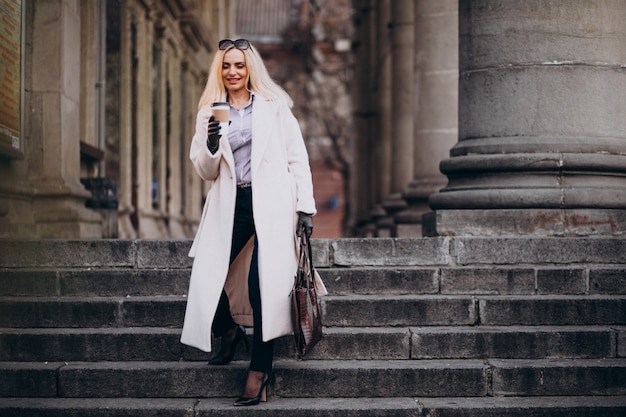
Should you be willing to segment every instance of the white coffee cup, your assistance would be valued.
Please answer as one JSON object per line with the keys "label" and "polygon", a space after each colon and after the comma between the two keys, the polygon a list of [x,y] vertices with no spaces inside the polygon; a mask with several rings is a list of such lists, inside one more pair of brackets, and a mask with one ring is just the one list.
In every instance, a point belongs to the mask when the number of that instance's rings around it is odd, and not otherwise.
{"label": "white coffee cup", "polygon": [[228,123],[230,116],[230,107],[229,103],[225,102],[215,102],[211,104],[212,113],[215,119],[221,123],[224,122]]}
{"label": "white coffee cup", "polygon": [[223,137],[228,135],[229,122],[230,114],[230,107],[229,103],[225,102],[215,102],[211,104],[212,114],[219,123],[220,121],[220,133]]}

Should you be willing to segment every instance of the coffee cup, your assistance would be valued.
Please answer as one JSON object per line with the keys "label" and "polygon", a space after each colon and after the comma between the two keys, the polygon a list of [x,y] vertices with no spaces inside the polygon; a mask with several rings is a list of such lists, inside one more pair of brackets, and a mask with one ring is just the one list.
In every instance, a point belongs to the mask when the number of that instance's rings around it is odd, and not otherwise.
{"label": "coffee cup", "polygon": [[212,113],[216,120],[222,123],[228,123],[230,115],[230,107],[229,103],[225,102],[213,102],[211,106]]}
{"label": "coffee cup", "polygon": [[216,118],[214,119],[220,123],[220,134],[227,137],[229,128],[230,108],[229,103],[225,102],[214,102],[211,105],[212,114]]}

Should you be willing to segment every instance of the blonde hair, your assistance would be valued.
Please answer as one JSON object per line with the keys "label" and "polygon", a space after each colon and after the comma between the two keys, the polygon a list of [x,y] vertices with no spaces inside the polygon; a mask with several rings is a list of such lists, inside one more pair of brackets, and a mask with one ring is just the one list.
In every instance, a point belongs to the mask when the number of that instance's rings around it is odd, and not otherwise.
{"label": "blonde hair", "polygon": [[[285,105],[291,108],[293,106],[293,102],[288,93],[271,78],[261,57],[257,50],[252,45],[247,49],[241,50],[244,54],[246,66],[248,70],[248,78],[246,85],[248,90],[280,105]],[[208,79],[198,105],[199,109],[212,103],[218,101],[226,101],[227,95],[227,91],[223,83],[222,74],[222,66],[224,55],[235,46],[231,46],[225,50],[218,50],[213,59],[209,72]]]}

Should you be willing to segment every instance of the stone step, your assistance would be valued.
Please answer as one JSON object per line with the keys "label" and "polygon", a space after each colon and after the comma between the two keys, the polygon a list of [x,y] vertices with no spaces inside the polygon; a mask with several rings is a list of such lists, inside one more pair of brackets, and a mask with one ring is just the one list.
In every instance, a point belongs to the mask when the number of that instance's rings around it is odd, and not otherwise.
{"label": "stone step", "polygon": [[363,326],[405,326],[428,325],[436,326],[445,325],[471,325],[477,323],[477,304],[475,298],[467,296],[411,295],[383,296],[368,295],[355,295],[351,296],[327,296],[322,298],[322,315],[324,324],[330,326],[358,327]]}
{"label": "stone step", "polygon": [[528,359],[595,358],[608,358],[620,356],[617,352],[617,346],[626,343],[626,327],[566,326],[508,326],[496,327],[483,325],[468,327],[431,327],[411,328],[411,359],[431,359],[454,358],[458,359],[489,358]]}
{"label": "stone step", "polygon": [[541,265],[529,267],[503,266],[492,267],[472,266],[461,266],[434,268],[428,267],[385,267],[317,268],[331,295],[376,294],[421,294],[476,295],[541,295],[626,294],[626,268],[598,266],[587,268],[575,266],[560,267]]}
{"label": "stone step", "polygon": [[323,319],[325,325],[354,327],[363,326],[417,326],[470,325],[481,324],[494,326],[511,325],[626,325],[626,297],[622,296],[457,296],[431,295],[371,296],[356,295],[354,296],[323,296]]}
{"label": "stone step", "polygon": [[[0,269],[0,296],[50,297],[55,296],[95,296],[99,297],[120,296],[149,296],[182,295],[187,294],[191,269],[163,269],[90,268],[86,269],[57,269],[53,270],[31,269]],[[435,268],[396,268],[392,269],[372,268],[320,268],[318,270],[329,291],[335,295],[350,294],[414,294],[437,293],[439,286],[439,270]]]}
{"label": "stone step", "polygon": [[[331,295],[412,294],[532,295],[599,294],[626,294],[626,268],[597,266],[593,268],[571,267],[548,267],[544,266],[528,267],[503,266],[486,268],[482,267],[447,267],[439,268],[415,266],[411,267],[385,267],[317,268]],[[190,268],[80,268],[35,269],[31,268],[0,268],[0,296],[52,297],[81,296],[108,297],[113,296],[155,296],[186,295],[189,286]]]}
{"label": "stone step", "polygon": [[[30,269],[0,269],[0,296],[50,297],[55,296],[94,296],[99,297],[122,296],[149,296],[182,295],[187,294],[191,269],[125,269],[117,268],[111,269],[92,268],[88,269],[60,269],[52,270]],[[437,293],[439,286],[439,270],[435,268],[397,268],[389,270],[378,268],[327,268],[318,270],[329,291],[334,294],[414,294]]]}
{"label": "stone step", "polygon": [[[332,267],[393,266],[397,267],[430,266],[504,266],[508,265],[584,267],[602,265],[624,268],[624,254],[626,250],[626,238],[621,236],[571,237],[480,237],[476,236],[458,237],[453,236],[426,238],[367,238],[311,239],[315,265],[321,268]],[[0,240],[0,268],[122,268],[162,268],[173,269],[190,267],[193,261],[187,256],[191,243],[191,239],[146,239],[56,240],[39,239],[35,240]]]}
{"label": "stone step", "polygon": [[544,296],[528,297],[514,296],[492,297],[479,297],[478,301],[480,313],[480,323],[486,325],[602,325],[621,325],[626,324],[626,296],[610,296]]}
{"label": "stone step", "polygon": [[437,398],[324,398],[323,402],[318,399],[269,397],[268,402],[252,408],[232,407],[233,398],[174,399],[170,398],[139,399],[135,398],[91,398],[85,399],[63,398],[0,398],[0,414],[4,417],[42,416],[53,417],[150,417],[165,415],[172,417],[227,417],[232,416],[269,417],[380,417],[384,416],[407,417],[426,416],[453,417],[622,417],[626,414],[626,396],[608,397],[533,397]]}
{"label": "stone step", "polygon": [[[367,398],[390,397],[474,397],[497,396],[584,396],[595,395],[626,396],[626,361],[613,359],[591,360],[488,360],[312,361],[279,360],[275,362],[274,374],[270,387],[270,394],[277,397],[298,398],[358,397]],[[0,362],[0,397],[137,398],[191,398],[234,397],[238,395],[245,381],[248,361],[236,361],[227,366],[221,367],[209,366],[202,362],[106,362],[34,363]]]}
{"label": "stone step", "polygon": [[[626,325],[626,296],[468,296],[436,295],[355,295],[351,296],[322,296],[323,323],[328,326],[350,327],[385,326],[436,326],[455,325],[460,326],[481,324],[493,326],[516,325]],[[185,296],[129,297],[0,297],[0,327],[30,328],[53,327],[85,328],[102,327],[180,327],[183,323],[186,301]]]}
{"label": "stone step", "polygon": [[182,327],[187,298],[180,296],[133,297],[0,297],[0,327],[33,328],[89,328],[112,327]]}
{"label": "stone step", "polygon": [[101,268],[57,269],[28,269],[0,269],[0,296],[45,297],[105,297],[186,295],[188,289],[191,269],[155,269]]}
{"label": "stone step", "polygon": [[[536,326],[496,327],[478,326],[462,327],[452,326],[448,327],[392,328],[325,328],[323,339],[306,358],[312,360],[450,359],[508,358],[527,359],[570,358],[609,358],[618,356],[617,347],[626,344],[626,327],[618,328],[591,326]],[[205,361],[219,351],[219,340],[214,341],[213,353],[207,353],[179,344],[180,329],[143,327],[136,328],[68,329],[0,329],[0,361],[47,361],[51,362],[94,361],[176,361],[181,359],[192,361]],[[292,336],[286,336],[277,340],[274,357],[287,359],[296,357]],[[246,360],[250,356],[239,346],[235,360]],[[252,340],[249,328],[248,341],[251,346]]]}

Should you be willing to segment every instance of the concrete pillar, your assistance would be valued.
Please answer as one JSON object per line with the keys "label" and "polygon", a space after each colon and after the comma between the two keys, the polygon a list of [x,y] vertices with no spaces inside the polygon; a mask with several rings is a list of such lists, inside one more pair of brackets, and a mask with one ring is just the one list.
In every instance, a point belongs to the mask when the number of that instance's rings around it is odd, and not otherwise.
{"label": "concrete pillar", "polygon": [[392,113],[393,117],[392,128],[393,143],[392,158],[392,176],[391,189],[392,193],[398,193],[403,191],[412,178],[413,173],[414,133],[414,83],[413,79],[414,73],[413,59],[414,55],[414,0],[394,0],[392,4],[391,12],[392,16],[391,27],[392,75]]}
{"label": "concrete pillar", "polygon": [[202,186],[203,182],[196,172],[189,158],[189,153],[192,139],[195,129],[195,122],[197,110],[196,103],[200,96],[201,90],[202,80],[206,80],[206,77],[202,77],[191,72],[187,61],[183,61],[183,83],[182,87],[185,99],[182,103],[184,119],[182,136],[183,148],[182,152],[183,156],[184,185],[183,183],[184,197],[183,207],[185,222],[186,236],[194,236],[197,229],[196,226],[201,216],[202,202],[203,193]]}
{"label": "concrete pillar", "polygon": [[32,89],[30,95],[30,119],[30,139],[25,153],[29,164],[29,176],[33,190],[32,209],[38,238],[92,238],[101,236],[100,216],[96,212],[85,208],[85,202],[90,196],[80,182],[80,70],[81,66],[80,43],[80,2],[60,0],[35,3],[33,12],[32,29],[32,64],[27,67],[32,79]]}
{"label": "concrete pillar", "polygon": [[[367,121],[368,132],[367,161],[366,165],[368,173],[368,191],[367,208],[369,209],[379,201],[378,194],[380,183],[379,176],[381,161],[376,152],[380,142],[379,134],[380,130],[379,98],[378,79],[377,74],[373,71],[367,71],[364,77],[368,90],[367,99]],[[381,44],[378,38],[378,22],[379,4],[375,1],[370,1],[367,23],[368,28],[366,32],[368,49],[367,58],[367,67],[372,68],[377,65]]]}
{"label": "concrete pillar", "polygon": [[391,175],[391,192],[383,202],[383,206],[387,213],[386,217],[378,220],[378,236],[383,237],[396,234],[393,214],[406,208],[407,204],[402,195],[404,190],[411,180],[413,175],[414,131],[414,110],[415,106],[414,89],[414,0],[397,0],[391,2],[391,20],[390,25],[391,41],[392,119],[391,132],[392,136]]}
{"label": "concrete pillar", "polygon": [[[137,14],[137,44],[136,57],[137,61],[136,76],[136,108],[134,109],[136,122],[136,153],[135,157],[137,169],[136,173],[137,201],[136,207],[138,218],[138,238],[156,238],[164,236],[164,231],[158,218],[158,212],[153,208],[152,189],[152,182],[155,177],[153,173],[154,149],[153,108],[154,104],[153,95],[153,49],[155,30],[153,23],[146,14]],[[157,87],[157,95],[159,91]]]}
{"label": "concrete pillar", "polygon": [[134,174],[133,163],[134,118],[132,109],[134,97],[133,89],[133,65],[134,59],[133,54],[136,47],[135,25],[134,11],[131,4],[131,0],[125,0],[121,5],[120,42],[120,86],[119,93],[120,97],[119,126],[119,158],[118,215],[120,238],[137,238],[137,231],[133,223],[136,209],[133,196],[133,178]]}
{"label": "concrete pillar", "polygon": [[392,152],[392,85],[391,66],[392,62],[389,24],[391,17],[391,10],[390,0],[381,0],[377,2],[378,7],[377,38],[379,43],[377,48],[378,54],[377,65],[376,67],[379,71],[377,83],[378,87],[378,94],[377,101],[379,112],[380,125],[379,130],[380,134],[376,141],[379,148],[377,148],[380,161],[379,184],[378,193],[376,201],[382,201],[391,191],[391,187],[392,177],[391,172],[392,162],[391,158]]}
{"label": "concrete pillar", "polygon": [[167,206],[169,237],[176,238],[183,238],[187,236],[184,229],[184,225],[182,205],[183,179],[182,163],[189,159],[182,149],[183,138],[181,130],[182,126],[182,101],[191,99],[187,97],[183,98],[183,91],[181,83],[181,61],[180,52],[172,48],[168,51],[167,66],[167,76],[168,82],[167,86],[169,109],[168,108],[169,127],[166,126],[167,142],[166,154],[168,170],[170,174],[166,176],[167,186],[167,193],[165,201]]}
{"label": "concrete pillar", "polygon": [[381,203],[391,192],[392,170],[392,147],[393,143],[392,128],[392,83],[391,66],[392,60],[389,24],[391,20],[391,0],[381,0],[374,2],[375,11],[375,27],[372,32],[376,38],[375,60],[370,68],[376,69],[369,72],[373,75],[374,95],[373,100],[376,106],[376,128],[373,133],[372,148],[370,155],[370,165],[376,174],[372,176],[372,200],[370,204],[370,217],[374,222],[387,214]]}
{"label": "concrete pillar", "polygon": [[99,51],[98,34],[95,29],[98,22],[98,13],[100,6],[98,2],[94,1],[81,3],[81,36],[80,47],[82,60],[80,71],[80,110],[82,114],[80,118],[80,139],[89,144],[96,147],[100,145],[97,141],[96,132],[96,94],[97,74],[96,68]]}
{"label": "concrete pillar", "polygon": [[414,158],[413,179],[403,194],[410,207],[394,216],[397,226],[397,236],[422,236],[422,215],[429,211],[428,197],[446,185],[447,179],[439,170],[439,162],[447,157],[449,149],[457,142],[458,128],[458,0],[442,0],[435,2],[428,0],[416,0],[415,7],[415,92],[417,103],[415,111]]}
{"label": "concrete pillar", "polygon": [[153,151],[153,51],[155,31],[154,24],[141,4],[135,0],[126,0],[123,4],[121,31],[120,122],[120,171],[119,204],[120,238],[154,238],[166,236],[158,220],[158,212],[152,207]]}
{"label": "concrete pillar", "polygon": [[[105,112],[105,95],[104,91],[106,82],[105,58],[106,42],[106,0],[94,0],[86,2],[80,2],[80,24],[81,28],[80,47],[81,64],[80,73],[80,141],[104,152],[105,144],[104,116]],[[106,176],[103,159],[93,159],[88,156],[81,160],[81,179]]]}
{"label": "concrete pillar", "polygon": [[449,178],[449,186],[430,197],[430,207],[436,211],[426,215],[425,233],[442,235],[491,234],[591,235],[623,233],[626,229],[626,120],[624,110],[626,99],[626,25],[626,3],[620,0],[576,1],[478,1],[460,0],[459,16],[460,26],[459,141],[450,151],[450,158],[441,163],[441,169]]}
{"label": "concrete pillar", "polygon": [[[353,145],[354,158],[352,167],[350,200],[353,202],[350,209],[350,223],[357,229],[363,221],[369,219],[371,184],[370,177],[372,170],[368,163],[371,151],[373,106],[371,92],[370,76],[368,71],[355,71],[353,80],[354,126],[355,131]],[[356,68],[369,68],[371,57],[370,33],[372,16],[371,0],[354,0],[353,5],[355,13],[355,27],[354,64]]]}
{"label": "concrete pillar", "polygon": [[154,85],[151,94],[151,107],[153,118],[153,131],[150,139],[153,147],[151,163],[151,174],[153,183],[151,185],[151,205],[156,222],[160,224],[167,215],[167,205],[168,185],[167,174],[169,155],[167,155],[168,127],[172,116],[168,105],[168,86],[169,80],[168,67],[172,58],[170,54],[169,40],[164,35],[157,33],[157,38],[154,42],[157,46],[156,55],[153,59],[154,64],[152,70],[157,76],[153,76]]}

